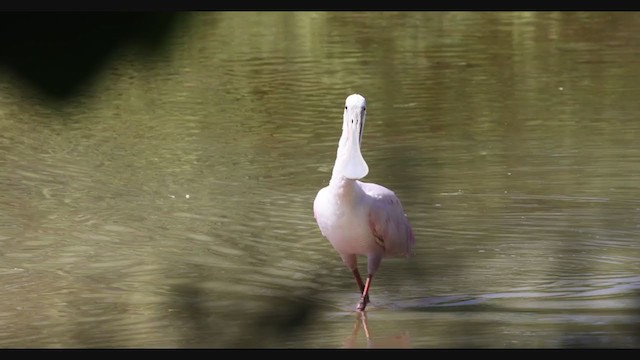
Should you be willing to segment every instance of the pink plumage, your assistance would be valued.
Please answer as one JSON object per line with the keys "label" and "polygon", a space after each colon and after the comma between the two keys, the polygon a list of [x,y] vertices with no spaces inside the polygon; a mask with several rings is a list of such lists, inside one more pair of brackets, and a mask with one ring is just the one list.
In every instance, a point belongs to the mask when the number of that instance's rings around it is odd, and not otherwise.
{"label": "pink plumage", "polygon": [[[358,180],[366,176],[368,172],[368,167],[360,152],[362,133],[366,117],[366,100],[356,93],[347,97],[343,118],[343,131],[338,147],[336,159],[330,184],[319,191],[313,205],[314,215],[322,234],[326,237],[341,257],[346,266],[352,271],[362,296],[355,309],[363,311],[369,301],[369,290],[373,276],[378,269],[383,258],[409,256],[415,243],[413,231],[403,209],[400,201],[392,191],[378,184],[362,182]],[[363,282],[357,267],[357,256],[366,256],[368,274],[366,283]]]}

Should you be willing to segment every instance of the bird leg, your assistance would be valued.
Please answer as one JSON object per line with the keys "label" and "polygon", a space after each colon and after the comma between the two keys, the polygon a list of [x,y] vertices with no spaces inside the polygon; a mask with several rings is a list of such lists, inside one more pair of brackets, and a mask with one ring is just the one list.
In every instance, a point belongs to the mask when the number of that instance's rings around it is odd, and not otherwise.
{"label": "bird leg", "polygon": [[369,302],[369,297],[368,295],[371,282],[373,274],[369,274],[367,278],[366,284],[364,285],[364,289],[363,289],[361,298],[357,305],[356,310],[360,311],[364,311],[366,306]]}
{"label": "bird leg", "polygon": [[[362,280],[359,272],[357,268],[354,268],[353,273],[355,279],[360,291],[361,295],[364,294],[365,289],[365,285]],[[366,296],[365,303],[368,303],[369,301],[368,293]],[[362,307],[366,306],[366,304]],[[362,303],[362,298],[361,301]]]}

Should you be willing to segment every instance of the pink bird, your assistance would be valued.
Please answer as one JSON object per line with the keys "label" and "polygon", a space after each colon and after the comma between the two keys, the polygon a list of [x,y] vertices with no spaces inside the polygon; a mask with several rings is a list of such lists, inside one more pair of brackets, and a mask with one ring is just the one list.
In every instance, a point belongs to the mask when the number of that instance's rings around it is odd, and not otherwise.
{"label": "pink bird", "polygon": [[[409,256],[415,243],[413,232],[400,201],[392,191],[380,185],[358,181],[367,175],[369,170],[360,150],[366,115],[366,99],[358,94],[353,94],[346,98],[343,119],[342,134],[338,146],[336,159],[329,185],[319,190],[313,205],[314,215],[321,232],[329,241],[341,257],[345,265],[352,271],[361,294],[356,310],[364,311],[369,301],[369,294],[372,278],[380,266],[382,258]],[[368,276],[364,284],[357,267],[357,255],[367,257]]]}

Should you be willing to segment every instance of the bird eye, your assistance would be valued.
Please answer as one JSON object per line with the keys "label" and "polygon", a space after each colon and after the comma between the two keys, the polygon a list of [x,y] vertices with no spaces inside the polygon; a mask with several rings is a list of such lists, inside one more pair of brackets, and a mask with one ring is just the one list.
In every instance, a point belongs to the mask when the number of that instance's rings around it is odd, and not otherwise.
{"label": "bird eye", "polygon": [[366,111],[366,107],[363,107],[362,110],[365,111]]}
{"label": "bird eye", "polygon": [[345,106],[345,110],[348,110],[348,108],[349,107]]}

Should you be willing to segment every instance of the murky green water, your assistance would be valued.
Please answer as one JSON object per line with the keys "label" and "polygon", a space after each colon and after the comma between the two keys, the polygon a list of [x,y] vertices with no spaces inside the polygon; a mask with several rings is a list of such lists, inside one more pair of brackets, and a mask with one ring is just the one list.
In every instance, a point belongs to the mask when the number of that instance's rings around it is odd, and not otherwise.
{"label": "murky green water", "polygon": [[[640,13],[455,13],[245,12],[241,13],[194,13],[173,35],[169,51],[141,59],[126,49],[110,62],[93,88],[64,106],[52,108],[5,70],[0,87],[0,347],[503,347],[637,347],[640,343],[640,145],[640,86]],[[385,260],[374,282],[365,320],[353,311],[359,295],[350,273],[317,228],[310,208],[317,191],[328,183],[340,132],[344,98],[355,91],[368,97],[368,115],[362,152],[371,169],[367,180],[392,188],[401,199],[416,232],[417,250],[411,260]]]}

